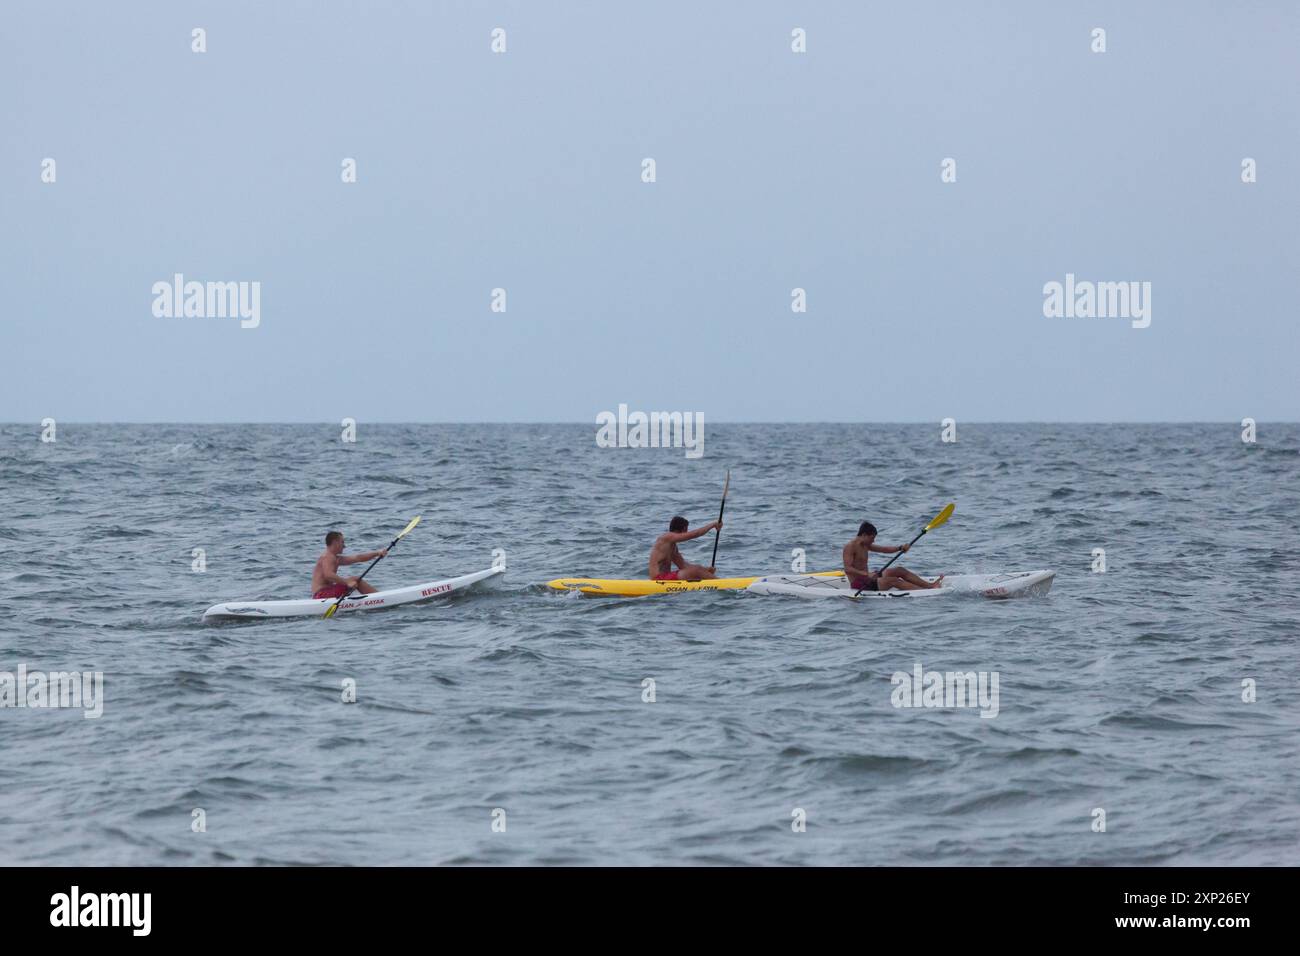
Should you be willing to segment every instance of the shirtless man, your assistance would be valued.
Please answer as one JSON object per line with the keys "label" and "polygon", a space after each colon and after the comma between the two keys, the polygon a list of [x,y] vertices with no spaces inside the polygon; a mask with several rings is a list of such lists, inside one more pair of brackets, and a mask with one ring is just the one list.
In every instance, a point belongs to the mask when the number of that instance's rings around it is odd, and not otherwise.
{"label": "shirtless man", "polygon": [[[685,561],[678,548],[680,542],[695,539],[723,526],[721,521],[715,521],[694,531],[688,531],[688,520],[678,515],[671,519],[668,532],[658,537],[651,551],[649,562],[649,575],[654,580],[670,580],[695,581],[716,578],[715,568],[692,564]],[[677,571],[672,570],[674,564],[678,567]]]}
{"label": "shirtless man", "polygon": [[908,590],[937,588],[941,586],[942,575],[933,582],[928,582],[905,568],[893,566],[875,574],[868,570],[868,552],[887,554],[909,551],[910,545],[892,546],[874,544],[877,530],[870,522],[863,522],[859,529],[858,535],[844,546],[842,555],[844,572],[853,590],[883,591],[894,589]]}
{"label": "shirtless man", "polygon": [[387,554],[387,549],[354,555],[343,555],[344,538],[341,532],[331,531],[325,536],[326,549],[318,559],[313,569],[312,582],[313,599],[340,598],[354,589],[363,594],[375,593],[376,589],[368,581],[337,575],[338,566],[367,562]]}

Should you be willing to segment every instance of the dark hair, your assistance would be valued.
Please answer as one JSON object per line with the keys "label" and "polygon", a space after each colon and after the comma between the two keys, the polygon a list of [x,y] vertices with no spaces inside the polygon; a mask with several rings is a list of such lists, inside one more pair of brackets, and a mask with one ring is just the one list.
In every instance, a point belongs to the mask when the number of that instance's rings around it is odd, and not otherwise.
{"label": "dark hair", "polygon": [[325,544],[328,546],[332,544],[335,540],[342,538],[342,533],[335,530],[333,530],[328,532],[325,538]]}
{"label": "dark hair", "polygon": [[688,527],[688,520],[680,516],[675,516],[670,520],[669,527],[669,531],[678,533],[686,531]]}
{"label": "dark hair", "polygon": [[871,535],[873,536],[877,534],[877,530],[875,526],[869,522],[863,522],[860,526],[858,533],[859,536]]}

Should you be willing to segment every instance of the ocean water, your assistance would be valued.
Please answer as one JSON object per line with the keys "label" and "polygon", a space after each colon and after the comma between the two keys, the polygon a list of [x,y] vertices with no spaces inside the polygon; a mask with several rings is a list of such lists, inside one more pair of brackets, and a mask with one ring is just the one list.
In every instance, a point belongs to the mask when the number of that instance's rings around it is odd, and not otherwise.
{"label": "ocean water", "polygon": [[[60,425],[56,443],[42,444],[32,424],[0,427],[0,671],[102,671],[103,715],[91,720],[75,709],[1,708],[0,864],[1295,864],[1300,861],[1300,425],[1263,424],[1253,446],[1232,425],[964,425],[947,445],[935,425],[710,425],[702,459],[675,449],[598,449],[592,425],[362,425],[352,445],[332,425]],[[650,544],[674,513],[712,521],[726,468],[733,472],[718,565],[725,574],[788,572],[799,548],[811,568],[832,567],[860,521],[873,520],[884,542],[905,542],[949,500],[957,513],[901,561],[921,573],[1056,569],[1052,593],[1037,599],[823,602],[723,592],[612,600],[551,593],[541,583],[560,575],[642,577]],[[382,547],[416,513],[424,520],[370,575],[381,588],[484,569],[503,548],[509,569],[501,587],[440,602],[332,619],[202,625],[201,611],[218,600],[304,597],[325,530],[343,529],[352,551]],[[892,676],[923,670],[997,672],[999,709],[894,707]],[[682,546],[688,558],[708,560],[711,537]],[[357,702],[342,702],[344,681],[355,681]],[[1095,548],[1105,549],[1106,572],[1093,571]]]}

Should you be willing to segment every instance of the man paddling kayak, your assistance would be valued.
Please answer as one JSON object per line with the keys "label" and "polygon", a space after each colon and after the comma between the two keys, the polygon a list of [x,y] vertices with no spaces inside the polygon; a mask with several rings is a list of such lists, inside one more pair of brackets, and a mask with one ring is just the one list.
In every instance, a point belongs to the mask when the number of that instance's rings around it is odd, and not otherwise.
{"label": "man paddling kayak", "polygon": [[387,554],[387,549],[355,555],[343,555],[344,538],[341,532],[329,531],[325,538],[326,549],[318,559],[313,569],[312,582],[313,599],[340,598],[353,589],[363,594],[373,594],[376,590],[368,581],[340,576],[337,572],[339,566],[367,562]]}
{"label": "man paddling kayak", "polygon": [[883,591],[894,589],[906,590],[940,588],[943,576],[929,583],[906,568],[891,566],[878,573],[868,571],[868,552],[887,554],[910,551],[910,545],[890,546],[874,544],[877,530],[870,522],[863,522],[856,537],[843,547],[843,560],[844,572],[854,590]]}
{"label": "man paddling kayak", "polygon": [[[676,516],[671,519],[668,532],[659,536],[653,546],[649,561],[649,576],[654,580],[669,580],[696,581],[716,578],[715,568],[686,562],[677,546],[681,542],[698,538],[715,529],[722,529],[722,520],[715,521],[694,531],[688,531],[688,521],[684,517]],[[672,570],[675,564],[679,570]]]}

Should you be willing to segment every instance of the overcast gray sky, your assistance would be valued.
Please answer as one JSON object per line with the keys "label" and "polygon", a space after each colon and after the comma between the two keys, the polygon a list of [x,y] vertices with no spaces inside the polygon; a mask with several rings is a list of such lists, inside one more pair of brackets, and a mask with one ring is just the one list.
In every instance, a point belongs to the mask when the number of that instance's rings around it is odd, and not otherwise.
{"label": "overcast gray sky", "polygon": [[[591,421],[603,409],[685,410],[714,421],[1297,420],[1300,151],[1300,3],[513,3],[7,2],[0,14],[0,287],[0,420],[148,421]],[[260,326],[244,330],[234,319],[154,317],[152,285],[178,273],[197,281],[260,281]],[[1082,280],[1151,282],[1151,325],[1140,330],[1125,318],[1045,318],[1043,286],[1070,273]],[[791,312],[793,288],[807,290],[807,313]],[[791,52],[792,29],[806,29],[807,53]],[[206,30],[207,53],[190,52],[194,27]],[[357,160],[357,183],[341,182],[341,162]],[[941,161],[956,160],[957,182],[940,182]],[[489,309],[496,287],[507,290],[507,312]],[[1244,158],[1256,160],[1258,182],[1242,183]],[[506,30],[507,53],[490,50],[495,27]],[[657,182],[641,182],[644,158],[656,160]],[[41,182],[44,159],[56,160],[57,182]],[[1096,27],[1106,30],[1106,53],[1091,52]]]}

